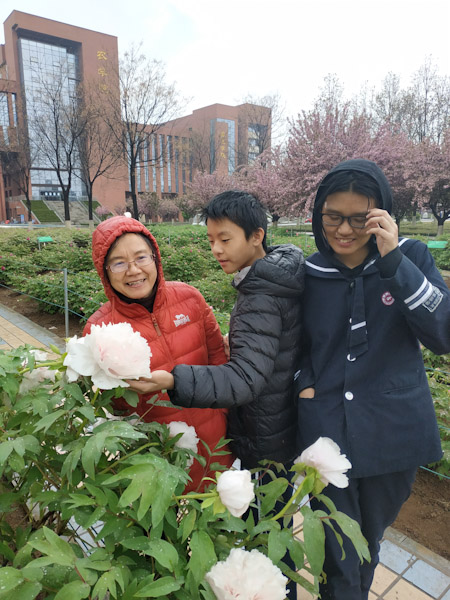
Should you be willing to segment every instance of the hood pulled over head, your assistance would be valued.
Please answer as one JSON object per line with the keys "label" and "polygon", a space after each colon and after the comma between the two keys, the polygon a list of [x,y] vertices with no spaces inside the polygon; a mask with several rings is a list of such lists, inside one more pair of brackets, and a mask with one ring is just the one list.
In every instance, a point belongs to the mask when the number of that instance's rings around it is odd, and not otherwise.
{"label": "hood pulled over head", "polygon": [[359,189],[357,184],[352,184],[352,173],[360,180],[368,182],[368,188],[373,189],[377,207],[385,210],[390,213],[392,209],[392,191],[388,181],[382,170],[374,162],[364,159],[352,159],[340,163],[328,172],[319,185],[314,204],[313,210],[312,227],[317,247],[321,253],[329,256],[333,254],[324,235],[321,215],[323,206],[327,197],[331,194],[338,192],[352,191],[366,195],[366,192]]}
{"label": "hood pulled over head", "polygon": [[110,300],[115,294],[107,276],[104,266],[107,255],[113,243],[121,236],[128,233],[140,234],[148,238],[154,251],[158,274],[158,283],[164,279],[161,263],[161,258],[159,248],[155,238],[141,222],[135,219],[125,216],[115,216],[104,221],[98,225],[94,231],[92,238],[92,256],[95,267],[104,287],[107,296]]}

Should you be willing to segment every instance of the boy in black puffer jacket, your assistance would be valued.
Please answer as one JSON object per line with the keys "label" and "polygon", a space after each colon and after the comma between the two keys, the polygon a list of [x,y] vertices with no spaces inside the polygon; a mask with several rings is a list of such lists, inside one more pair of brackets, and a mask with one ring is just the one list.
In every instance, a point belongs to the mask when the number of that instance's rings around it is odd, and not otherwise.
{"label": "boy in black puffer jacket", "polygon": [[[228,363],[216,367],[177,365],[171,373],[164,371],[153,371],[151,381],[128,382],[135,391],[150,393],[162,389],[167,389],[172,402],[178,406],[202,408],[229,408],[228,437],[232,438],[231,448],[245,468],[257,468],[259,461],[266,459],[283,463],[289,467],[296,455],[297,409],[293,396],[294,373],[299,361],[298,349],[301,331],[301,297],[304,286],[304,258],[300,249],[290,244],[266,248],[267,213],[255,197],[243,191],[228,191],[215,196],[204,210],[211,250],[226,274],[237,272],[233,284],[239,293],[231,315],[229,339],[230,347],[230,359]],[[289,599],[295,599],[295,585],[292,584]]]}

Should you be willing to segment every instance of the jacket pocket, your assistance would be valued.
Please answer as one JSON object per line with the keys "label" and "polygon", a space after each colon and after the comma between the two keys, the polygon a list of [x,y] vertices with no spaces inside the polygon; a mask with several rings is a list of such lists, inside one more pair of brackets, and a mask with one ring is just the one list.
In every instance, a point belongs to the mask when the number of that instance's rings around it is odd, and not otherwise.
{"label": "jacket pocket", "polygon": [[423,374],[421,369],[417,368],[406,372],[397,372],[384,379],[384,383],[381,392],[388,394],[395,391],[410,388],[414,388],[420,385]]}

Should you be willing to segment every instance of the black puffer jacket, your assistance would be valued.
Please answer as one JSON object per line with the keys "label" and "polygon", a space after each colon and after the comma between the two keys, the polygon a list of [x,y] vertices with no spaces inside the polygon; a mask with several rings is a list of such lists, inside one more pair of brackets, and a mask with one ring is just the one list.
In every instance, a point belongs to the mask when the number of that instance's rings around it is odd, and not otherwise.
{"label": "black puffer jacket", "polygon": [[238,283],[234,284],[238,291],[238,298],[231,315],[230,332],[230,362],[217,367],[178,365],[174,368],[175,388],[170,394],[172,402],[183,407],[214,408],[230,408],[228,436],[233,440],[231,447],[246,468],[256,467],[263,458],[285,463],[295,457],[295,445],[297,414],[292,392],[294,372],[298,363],[301,314],[300,298],[304,287],[304,260],[302,252],[294,245],[283,245],[269,248],[268,254],[254,263],[244,278]]}

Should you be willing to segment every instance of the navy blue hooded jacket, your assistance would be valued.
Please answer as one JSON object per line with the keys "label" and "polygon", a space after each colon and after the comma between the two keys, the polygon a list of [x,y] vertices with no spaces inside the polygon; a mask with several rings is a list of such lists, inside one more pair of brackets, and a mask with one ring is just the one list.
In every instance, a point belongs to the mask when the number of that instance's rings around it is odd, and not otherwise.
{"label": "navy blue hooded jacket", "polygon": [[306,342],[298,382],[298,390],[315,387],[315,398],[299,398],[299,451],[303,450],[320,436],[331,437],[354,465],[349,476],[364,477],[404,470],[439,460],[442,454],[434,409],[424,368],[419,341],[438,355],[450,351],[450,294],[425,244],[416,240],[400,239],[398,247],[381,259],[373,239],[371,251],[362,266],[352,269],[345,267],[335,256],[324,235],[320,216],[326,197],[327,177],[338,170],[362,171],[377,182],[381,195],[381,207],[391,213],[392,194],[388,181],[376,164],[366,160],[358,159],[339,164],[324,178],[316,197],[313,216],[313,229],[318,251],[306,260],[306,282],[303,300],[303,338]]}

